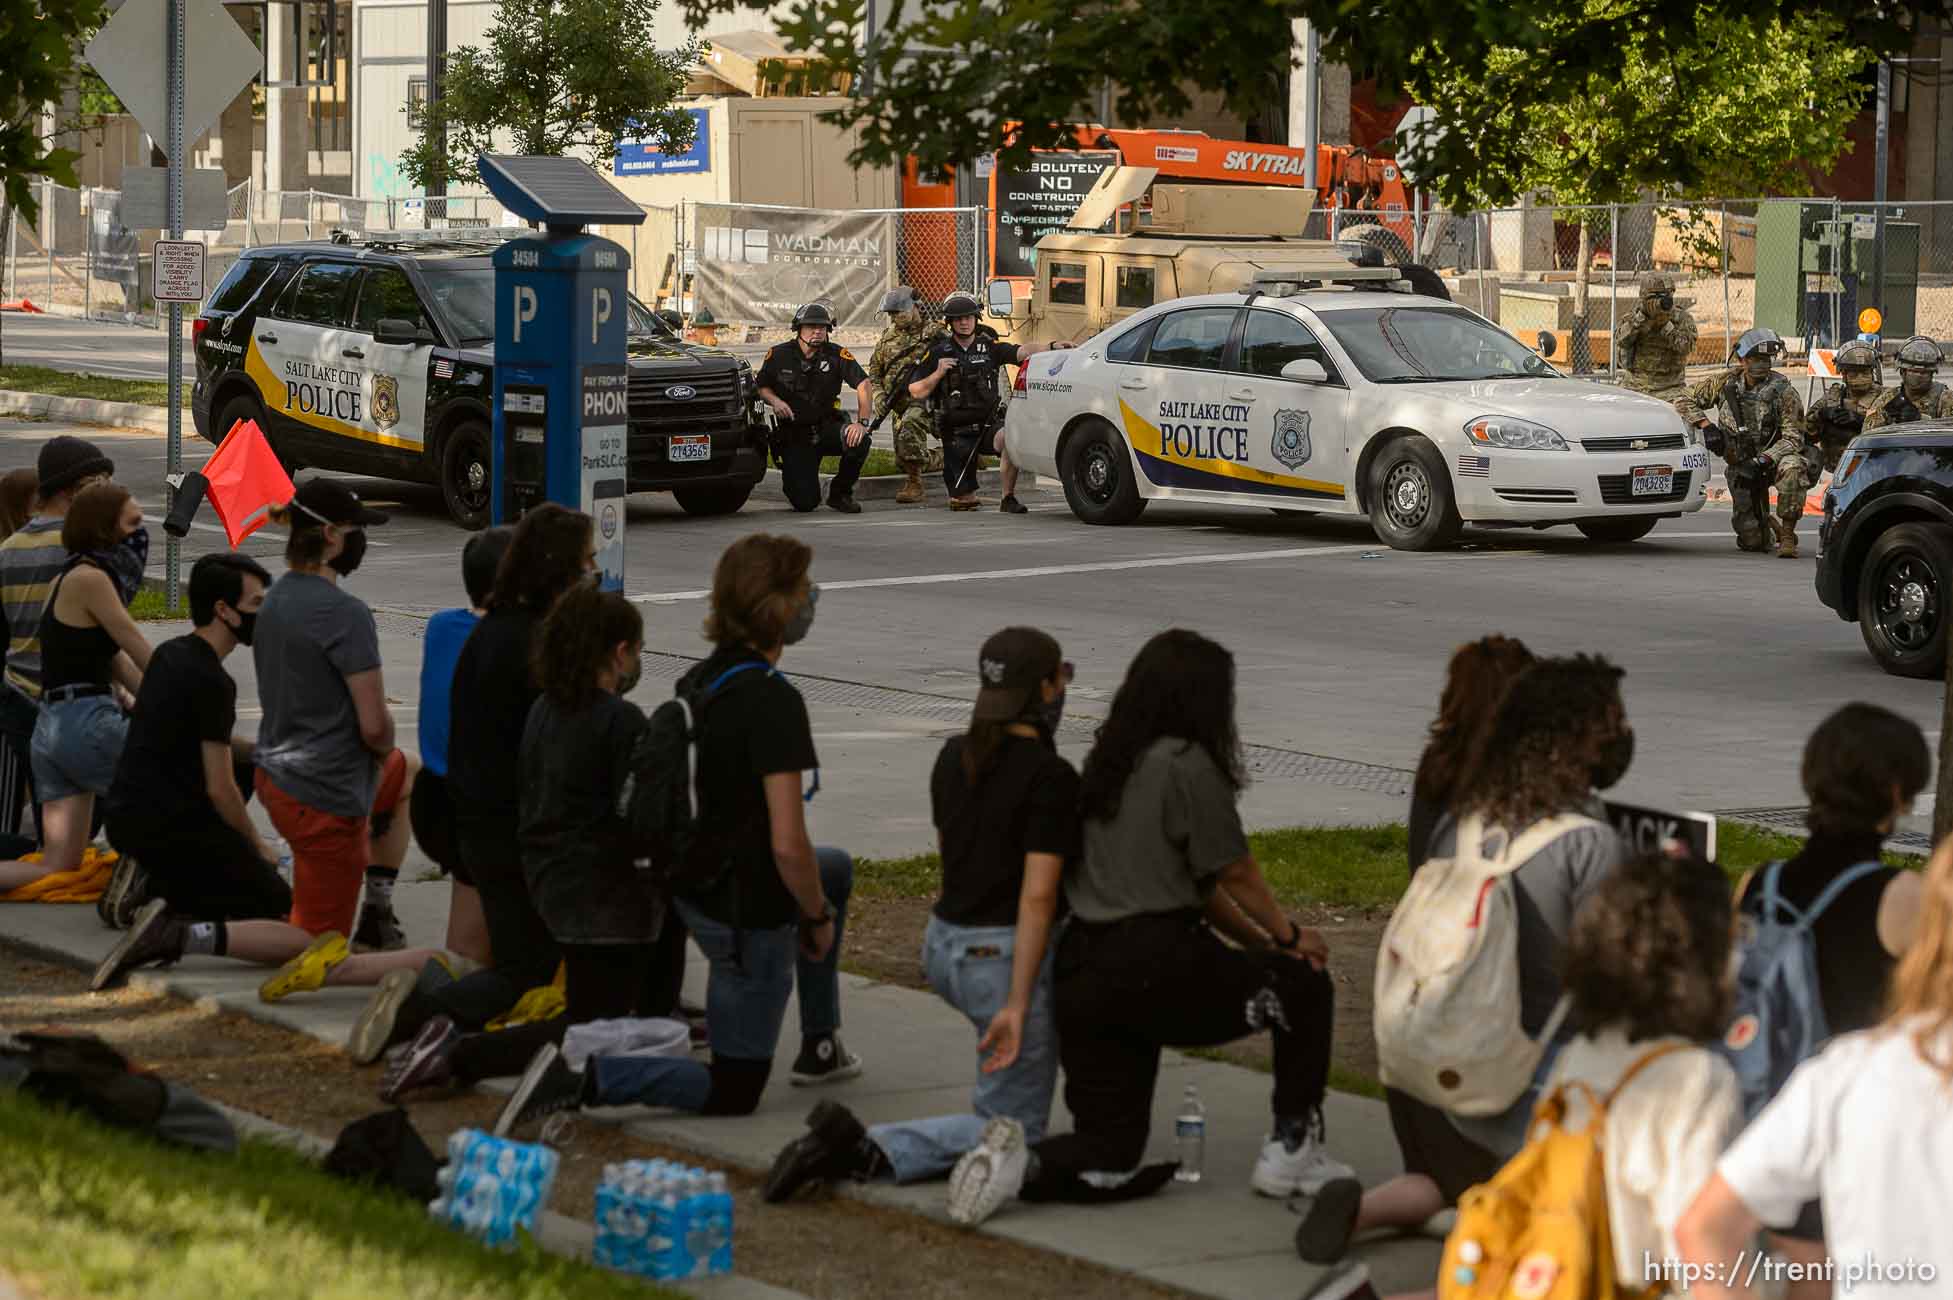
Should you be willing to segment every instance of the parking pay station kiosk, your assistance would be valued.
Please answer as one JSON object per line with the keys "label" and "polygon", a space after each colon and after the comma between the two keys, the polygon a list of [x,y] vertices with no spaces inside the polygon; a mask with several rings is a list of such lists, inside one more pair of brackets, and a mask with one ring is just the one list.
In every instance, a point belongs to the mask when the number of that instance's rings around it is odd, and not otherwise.
{"label": "parking pay station kiosk", "polygon": [[645,212],[585,164],[573,158],[480,155],[477,163],[484,185],[513,217],[543,225],[541,234],[512,240],[495,249],[495,347],[492,448],[492,521],[509,524],[544,499],[587,512],[595,522],[597,560],[604,589],[622,591],[628,460],[627,297],[629,253],[611,240],[583,233],[588,224],[641,224]]}

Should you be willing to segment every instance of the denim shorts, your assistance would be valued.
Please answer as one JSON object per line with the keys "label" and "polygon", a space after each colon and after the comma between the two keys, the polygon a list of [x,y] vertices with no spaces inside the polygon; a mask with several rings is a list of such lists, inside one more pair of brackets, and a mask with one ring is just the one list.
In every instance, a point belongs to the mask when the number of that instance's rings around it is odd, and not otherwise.
{"label": "denim shorts", "polygon": [[110,789],[127,734],[128,720],[111,695],[95,695],[43,702],[31,740],[30,754],[36,798],[43,803],[81,794],[103,795]]}

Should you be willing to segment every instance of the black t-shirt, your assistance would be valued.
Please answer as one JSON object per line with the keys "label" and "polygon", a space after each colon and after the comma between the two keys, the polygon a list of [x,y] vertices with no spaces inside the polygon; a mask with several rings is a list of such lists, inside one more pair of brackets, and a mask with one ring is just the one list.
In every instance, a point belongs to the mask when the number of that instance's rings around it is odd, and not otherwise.
{"label": "black t-shirt", "polygon": [[120,819],[193,830],[221,820],[205,786],[202,746],[205,742],[230,744],[235,723],[236,685],[209,642],[191,633],[157,646],[143,675],[121,755],[107,800],[108,811]]}
{"label": "black t-shirt", "polygon": [[772,774],[809,771],[818,765],[805,704],[797,689],[748,647],[721,647],[684,677],[688,686],[709,684],[734,665],[752,661],[761,665],[730,677],[706,706],[701,724],[698,783],[701,823],[728,831],[732,842],[732,869],[725,883],[710,895],[691,900],[713,919],[748,929],[774,928],[797,921],[802,911],[781,877],[774,855],[763,778]]}
{"label": "black t-shirt", "polygon": [[[1869,1028],[1881,1021],[1887,984],[1897,962],[1880,943],[1876,921],[1884,890],[1899,872],[1883,867],[1860,877],[1837,897],[1813,925],[1820,994],[1828,1027],[1834,1035]],[[1813,904],[1831,881],[1855,864],[1879,859],[1882,841],[1875,833],[1855,835],[1813,834],[1802,852],[1788,861],[1780,877],[1780,892],[1791,905],[1801,910]],[[1744,911],[1754,912],[1761,905],[1760,870],[1743,898]]]}
{"label": "black t-shirt", "polygon": [[526,608],[511,605],[494,608],[480,621],[465,643],[450,689],[449,785],[458,821],[473,824],[480,834],[500,834],[514,847],[518,825],[519,754],[529,711],[540,694],[531,677],[531,645],[537,618]]}
{"label": "black t-shirt", "polygon": [[829,340],[809,356],[804,355],[796,339],[772,347],[765,357],[756,381],[758,387],[770,389],[790,406],[795,416],[791,427],[813,431],[836,422],[840,418],[839,395],[842,387],[855,388],[867,380],[866,372],[852,353]]}
{"label": "black t-shirt", "polygon": [[1071,862],[1083,851],[1079,801],[1080,778],[1070,764],[1039,739],[1009,735],[973,788],[961,767],[966,737],[958,736],[945,741],[931,777],[932,816],[941,840],[943,885],[934,913],[946,923],[976,927],[1012,927],[1017,921],[1027,853],[1051,853]]}
{"label": "black t-shirt", "polygon": [[525,877],[538,912],[559,943],[576,944],[648,942],[657,934],[661,913],[661,898],[634,864],[625,827],[616,810],[617,795],[629,770],[635,741],[647,724],[639,708],[615,695],[603,692],[586,707],[570,712],[545,696],[537,698],[527,721],[520,754],[520,845]]}
{"label": "black t-shirt", "polygon": [[941,380],[929,399],[931,408],[947,426],[956,427],[993,422],[1001,393],[1001,366],[1022,364],[1023,354],[1018,344],[998,342],[993,333],[980,327],[967,348],[958,343],[953,334],[946,334],[937,339],[910,372],[905,382],[912,384],[927,378],[944,358],[957,360],[957,367]]}

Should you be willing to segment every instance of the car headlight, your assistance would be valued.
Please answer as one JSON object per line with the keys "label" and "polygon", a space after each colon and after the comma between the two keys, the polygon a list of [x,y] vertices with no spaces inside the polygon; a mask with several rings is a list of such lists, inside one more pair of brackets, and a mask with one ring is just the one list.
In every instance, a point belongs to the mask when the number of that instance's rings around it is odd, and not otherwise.
{"label": "car headlight", "polygon": [[1476,445],[1506,449],[1568,451],[1568,444],[1560,434],[1547,426],[1506,415],[1487,415],[1474,418],[1463,427],[1467,435]]}

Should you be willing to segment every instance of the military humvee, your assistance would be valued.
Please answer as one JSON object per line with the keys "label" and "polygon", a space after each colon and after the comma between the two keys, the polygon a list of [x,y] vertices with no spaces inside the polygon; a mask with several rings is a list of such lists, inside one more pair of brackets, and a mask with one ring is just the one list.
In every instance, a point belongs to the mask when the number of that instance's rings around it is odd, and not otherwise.
{"label": "military humvee", "polygon": [[[1316,191],[1289,187],[1220,185],[1154,185],[1157,168],[1123,167],[1105,171],[1063,231],[1045,236],[1036,245],[1036,276],[1030,280],[995,279],[988,284],[988,313],[1003,339],[1014,342],[1080,341],[1157,302],[1185,296],[1232,291],[1269,271],[1295,271],[1297,280],[1348,278],[1355,263],[1336,242],[1301,238]],[[1132,208],[1151,189],[1150,214]]]}

